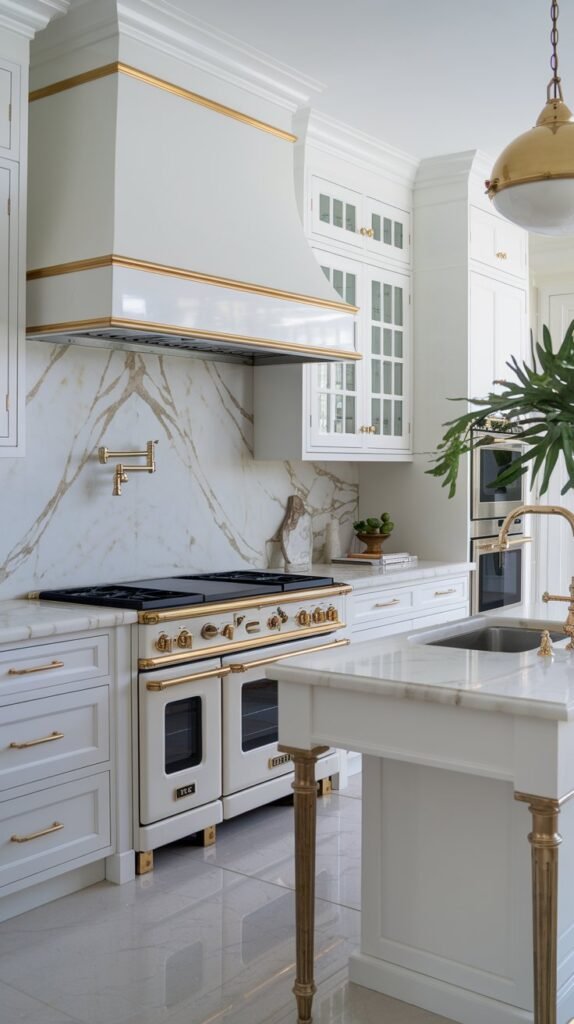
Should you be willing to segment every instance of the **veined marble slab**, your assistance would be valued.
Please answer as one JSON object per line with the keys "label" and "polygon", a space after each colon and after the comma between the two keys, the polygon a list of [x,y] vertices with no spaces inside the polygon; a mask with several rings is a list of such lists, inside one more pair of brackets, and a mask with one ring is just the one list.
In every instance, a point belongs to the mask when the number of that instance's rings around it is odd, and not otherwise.
{"label": "veined marble slab", "polygon": [[0,602],[0,643],[2,644],[94,629],[118,626],[137,622],[137,611],[82,605],[75,605],[56,602],[14,599]]}
{"label": "veined marble slab", "polygon": [[[304,655],[273,667],[273,677],[280,681],[375,694],[385,697],[450,705],[567,722],[574,719],[574,652],[564,650],[566,638],[557,645],[551,658],[540,658],[536,649],[520,653],[496,653],[430,646],[421,642],[424,635],[428,636],[430,629],[426,628],[387,638],[358,642],[347,648]],[[522,625],[525,619],[499,618],[489,615],[458,621],[459,631],[482,619],[489,625]],[[561,629],[563,620],[556,618],[536,622],[537,628]]]}

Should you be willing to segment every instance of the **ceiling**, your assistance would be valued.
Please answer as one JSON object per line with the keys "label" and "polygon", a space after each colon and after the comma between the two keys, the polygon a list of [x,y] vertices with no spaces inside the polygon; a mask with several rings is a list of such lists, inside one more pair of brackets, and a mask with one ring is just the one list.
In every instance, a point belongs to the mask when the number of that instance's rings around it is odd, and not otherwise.
{"label": "ceiling", "polygon": [[[419,158],[478,147],[493,157],[516,135],[532,126],[545,102],[550,70],[550,0],[352,0],[180,0],[169,0],[172,5],[321,82],[325,90],[311,101],[314,108],[353,126]],[[562,3],[558,22],[560,70],[564,75],[564,98],[574,106],[574,4]]]}

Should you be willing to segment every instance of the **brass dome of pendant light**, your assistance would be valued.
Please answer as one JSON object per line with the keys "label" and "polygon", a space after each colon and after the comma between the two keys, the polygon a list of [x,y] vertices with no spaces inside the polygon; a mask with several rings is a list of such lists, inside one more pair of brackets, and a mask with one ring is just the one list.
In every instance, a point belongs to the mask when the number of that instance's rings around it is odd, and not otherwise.
{"label": "brass dome of pendant light", "polygon": [[552,51],[550,63],[553,74],[547,88],[547,101],[534,127],[514,139],[503,151],[495,162],[490,180],[485,182],[487,192],[497,211],[506,218],[532,232],[551,235],[565,235],[574,233],[574,124],[572,113],[563,100],[557,53],[558,34],[557,23],[559,9],[557,1],[551,3],[552,30],[550,36]]}

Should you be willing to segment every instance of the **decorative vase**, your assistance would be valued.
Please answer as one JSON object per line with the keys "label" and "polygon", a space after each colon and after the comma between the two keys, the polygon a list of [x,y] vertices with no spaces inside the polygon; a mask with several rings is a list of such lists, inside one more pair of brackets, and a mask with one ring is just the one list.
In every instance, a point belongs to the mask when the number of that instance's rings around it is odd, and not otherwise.
{"label": "decorative vase", "polygon": [[371,534],[359,533],[355,535],[362,543],[366,545],[366,554],[380,557],[382,551],[382,547],[384,542],[390,534]]}

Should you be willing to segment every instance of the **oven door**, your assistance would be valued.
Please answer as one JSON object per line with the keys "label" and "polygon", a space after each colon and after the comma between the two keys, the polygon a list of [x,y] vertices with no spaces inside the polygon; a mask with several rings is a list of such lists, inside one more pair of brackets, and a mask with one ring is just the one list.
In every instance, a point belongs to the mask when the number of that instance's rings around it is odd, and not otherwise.
{"label": "oven door", "polygon": [[221,677],[223,672],[219,658],[196,663],[139,674],[139,790],[140,824],[147,825],[217,799],[221,796]]}
{"label": "oven door", "polygon": [[350,641],[314,638],[307,639],[223,658],[223,666],[231,670],[224,678],[222,686],[223,712],[223,795],[227,796],[292,771],[293,767],[288,756],[278,752],[278,682],[266,674],[266,668],[303,652],[346,646]]}
{"label": "oven door", "polygon": [[524,563],[524,544],[531,542],[531,537],[519,536],[509,538],[509,550],[502,552],[491,550],[498,538],[493,537],[471,540],[471,560],[476,563],[476,569],[473,575],[471,597],[471,613],[484,612],[522,603],[523,599]]}
{"label": "oven door", "polygon": [[524,504],[525,492],[525,476],[520,477],[512,483],[498,488],[493,486],[493,482],[500,472],[509,467],[524,451],[524,445],[511,442],[506,438],[473,450],[472,457],[472,519],[503,517],[518,505]]}

